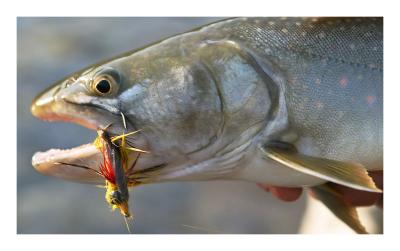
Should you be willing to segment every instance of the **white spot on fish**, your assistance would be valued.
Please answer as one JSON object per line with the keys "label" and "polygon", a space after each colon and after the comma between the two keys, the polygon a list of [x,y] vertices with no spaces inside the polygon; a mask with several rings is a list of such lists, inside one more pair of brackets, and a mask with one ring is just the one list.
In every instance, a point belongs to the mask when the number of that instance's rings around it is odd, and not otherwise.
{"label": "white spot on fish", "polygon": [[324,108],[324,104],[320,101],[317,101],[315,105],[316,105],[317,109],[321,110],[322,109]]}
{"label": "white spot on fish", "polygon": [[304,38],[307,34],[306,32],[302,32],[301,34]]}
{"label": "white spot on fish", "polygon": [[288,17],[282,17],[279,19],[284,20],[288,19],[286,18]]}
{"label": "white spot on fish", "polygon": [[288,30],[285,28],[284,27],[281,31],[284,33],[288,33]]}
{"label": "white spot on fish", "polygon": [[326,37],[326,34],[323,32],[322,32],[318,34],[318,36],[321,40],[322,39]]}
{"label": "white spot on fish", "polygon": [[315,18],[315,17],[310,20],[313,22],[317,22],[318,20],[318,18]]}
{"label": "white spot on fish", "polygon": [[294,23],[298,26],[301,26],[301,23],[300,22],[296,22]]}
{"label": "white spot on fish", "polygon": [[256,31],[260,33],[262,32],[262,29],[260,28],[256,28]]}
{"label": "white spot on fish", "polygon": [[349,46],[351,50],[354,50],[356,48],[355,44],[351,43]]}
{"label": "white spot on fish", "polygon": [[320,83],[321,85],[321,79],[317,78],[315,81],[315,83],[319,85]]}
{"label": "white spot on fish", "polygon": [[268,24],[272,26],[276,24],[275,23],[274,21],[269,21]]}

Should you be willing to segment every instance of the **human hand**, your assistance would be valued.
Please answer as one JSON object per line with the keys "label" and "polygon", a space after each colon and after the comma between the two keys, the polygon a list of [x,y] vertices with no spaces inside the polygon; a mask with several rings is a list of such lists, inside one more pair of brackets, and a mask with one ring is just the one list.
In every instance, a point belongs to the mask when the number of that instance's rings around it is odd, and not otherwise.
{"label": "human hand", "polygon": [[[354,206],[369,206],[375,204],[383,209],[383,193],[376,193],[368,192],[357,190],[350,188],[337,184],[329,182],[329,185],[333,188],[338,192],[342,194],[345,201]],[[295,201],[301,196],[303,188],[294,188],[273,186],[262,184],[257,185],[266,191],[271,192],[274,196],[281,200],[286,201]],[[369,174],[374,180],[378,188],[383,189],[383,171],[370,171]]]}

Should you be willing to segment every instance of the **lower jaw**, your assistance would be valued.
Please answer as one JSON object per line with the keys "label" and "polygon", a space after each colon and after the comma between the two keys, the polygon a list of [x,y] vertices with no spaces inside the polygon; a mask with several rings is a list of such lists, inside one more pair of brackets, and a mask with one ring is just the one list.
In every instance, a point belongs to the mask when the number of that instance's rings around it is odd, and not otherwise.
{"label": "lower jaw", "polygon": [[[44,152],[38,152],[33,155],[32,160],[32,164],[37,171],[45,175],[76,182],[98,184],[104,184],[104,178],[96,172],[100,172],[100,167],[103,161],[103,157],[102,153],[93,143],[89,143],[69,149],[51,149]],[[141,153],[139,157],[138,152],[129,152],[128,168],[134,167],[130,172],[134,175],[137,174],[138,178],[143,176],[147,177],[151,176],[153,181],[154,175],[153,170],[155,169],[159,170],[166,166],[162,157],[157,157],[150,153]],[[133,166],[134,161],[136,166]],[[135,161],[138,157],[137,163]]]}
{"label": "lower jaw", "polygon": [[[99,171],[100,164],[102,160],[101,152],[92,144],[86,144],[70,149],[63,150],[59,149],[51,149],[45,152],[38,152],[33,155],[32,160],[32,164],[37,171],[45,175],[51,176],[67,180],[79,182],[103,184],[105,180],[94,171]],[[84,166],[92,169],[92,170],[76,167],[70,165],[62,164],[63,163],[73,164],[75,165]]]}

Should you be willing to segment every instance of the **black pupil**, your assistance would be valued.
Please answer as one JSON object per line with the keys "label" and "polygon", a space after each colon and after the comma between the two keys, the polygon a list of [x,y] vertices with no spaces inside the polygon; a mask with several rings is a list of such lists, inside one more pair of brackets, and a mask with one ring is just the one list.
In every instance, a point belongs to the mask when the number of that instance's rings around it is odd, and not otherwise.
{"label": "black pupil", "polygon": [[99,92],[104,93],[104,94],[109,92],[111,87],[109,81],[104,79],[100,81],[99,81],[96,86],[96,88]]}

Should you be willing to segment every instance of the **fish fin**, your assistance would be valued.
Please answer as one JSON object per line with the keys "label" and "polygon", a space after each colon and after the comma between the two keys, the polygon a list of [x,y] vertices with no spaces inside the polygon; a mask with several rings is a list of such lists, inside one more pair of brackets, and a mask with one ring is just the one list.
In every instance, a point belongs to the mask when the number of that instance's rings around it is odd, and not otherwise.
{"label": "fish fin", "polygon": [[341,220],[357,233],[360,234],[368,234],[365,228],[362,224],[359,218],[356,208],[352,206],[344,200],[343,195],[336,191],[331,187],[327,184],[316,186],[310,188],[311,190],[317,198],[319,200],[337,217]]}
{"label": "fish fin", "polygon": [[307,174],[329,181],[359,190],[362,190],[372,192],[383,192],[378,188],[377,188],[373,180],[369,175],[367,171],[362,164],[351,162],[346,162],[310,156],[298,153],[296,149],[293,146],[278,142],[280,143],[273,143],[262,148],[267,157],[295,170]]}

